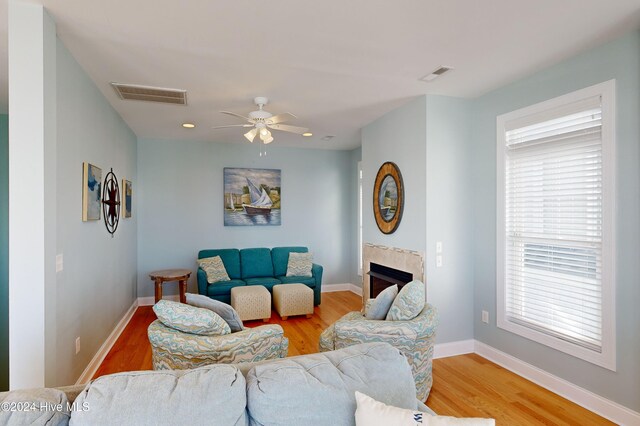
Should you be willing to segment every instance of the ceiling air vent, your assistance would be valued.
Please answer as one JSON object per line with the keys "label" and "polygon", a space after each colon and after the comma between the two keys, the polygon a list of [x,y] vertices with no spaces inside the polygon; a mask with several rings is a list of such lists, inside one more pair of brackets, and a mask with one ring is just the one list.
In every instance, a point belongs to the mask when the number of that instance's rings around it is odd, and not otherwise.
{"label": "ceiling air vent", "polygon": [[429,74],[426,75],[419,79],[422,81],[429,82],[444,74],[453,69],[452,67],[445,66],[441,66]]}
{"label": "ceiling air vent", "polygon": [[186,90],[162,88],[129,84],[124,84],[112,82],[111,84],[120,98],[124,100],[134,100],[183,105],[187,105]]}

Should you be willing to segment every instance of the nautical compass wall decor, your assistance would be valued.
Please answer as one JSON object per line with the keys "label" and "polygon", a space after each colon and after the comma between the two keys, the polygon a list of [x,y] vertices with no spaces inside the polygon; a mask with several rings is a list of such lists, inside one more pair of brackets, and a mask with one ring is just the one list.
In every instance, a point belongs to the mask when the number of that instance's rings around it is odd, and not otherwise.
{"label": "nautical compass wall decor", "polygon": [[103,213],[105,225],[108,231],[113,237],[118,225],[120,214],[120,193],[117,179],[112,169],[106,176],[103,185],[103,195],[102,199],[103,207]]}

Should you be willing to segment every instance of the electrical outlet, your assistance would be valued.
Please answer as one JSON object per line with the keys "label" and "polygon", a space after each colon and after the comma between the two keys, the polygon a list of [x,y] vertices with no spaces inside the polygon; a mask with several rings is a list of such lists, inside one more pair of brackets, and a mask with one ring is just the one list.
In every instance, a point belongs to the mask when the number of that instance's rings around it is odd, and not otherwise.
{"label": "electrical outlet", "polygon": [[63,271],[63,254],[60,254],[56,255],[55,263],[56,267],[56,272],[60,272]]}
{"label": "electrical outlet", "polygon": [[442,255],[437,255],[436,258],[436,267],[438,268],[442,267],[443,262],[442,257]]}
{"label": "electrical outlet", "polygon": [[482,313],[482,322],[488,324],[489,320],[489,315],[488,311],[483,310]]}
{"label": "electrical outlet", "polygon": [[80,351],[81,346],[80,345],[80,337],[77,337],[75,341],[75,352],[77,355]]}

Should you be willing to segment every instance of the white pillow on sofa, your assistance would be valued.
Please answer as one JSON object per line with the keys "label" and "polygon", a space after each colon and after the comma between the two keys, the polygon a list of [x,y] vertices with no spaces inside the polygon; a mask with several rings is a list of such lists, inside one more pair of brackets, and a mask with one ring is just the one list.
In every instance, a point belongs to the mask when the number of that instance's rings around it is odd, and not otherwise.
{"label": "white pillow on sofa", "polygon": [[355,394],[357,406],[355,414],[355,420],[356,426],[495,426],[495,419],[470,418],[459,418],[443,416],[435,416],[415,410],[404,409],[391,406],[375,400],[366,395],[356,391]]}

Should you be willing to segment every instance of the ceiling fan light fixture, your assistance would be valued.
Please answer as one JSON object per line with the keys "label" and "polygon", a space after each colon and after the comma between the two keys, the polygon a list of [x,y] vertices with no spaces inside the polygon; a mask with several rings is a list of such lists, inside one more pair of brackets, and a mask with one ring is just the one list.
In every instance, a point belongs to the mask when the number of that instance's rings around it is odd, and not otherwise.
{"label": "ceiling fan light fixture", "polygon": [[270,135],[262,140],[265,145],[270,143],[273,142],[274,138]]}
{"label": "ceiling fan light fixture", "polygon": [[244,134],[244,137],[252,143],[258,131],[256,128],[251,129],[251,130]]}
{"label": "ceiling fan light fixture", "polygon": [[271,139],[271,142],[273,139],[271,133],[269,130],[263,128],[263,129],[260,130],[260,138],[263,142],[268,143],[266,140]]}

